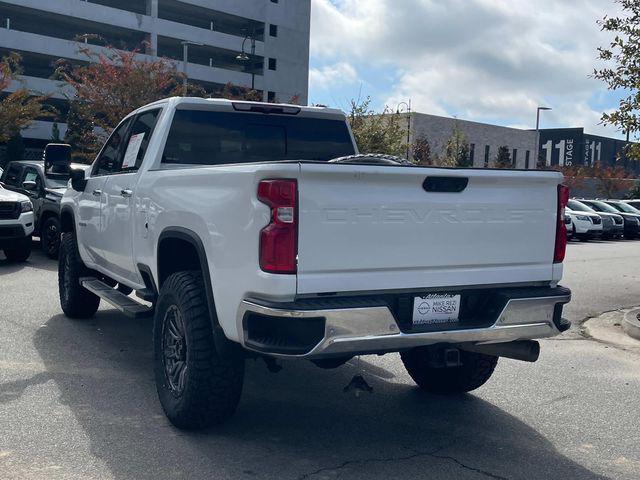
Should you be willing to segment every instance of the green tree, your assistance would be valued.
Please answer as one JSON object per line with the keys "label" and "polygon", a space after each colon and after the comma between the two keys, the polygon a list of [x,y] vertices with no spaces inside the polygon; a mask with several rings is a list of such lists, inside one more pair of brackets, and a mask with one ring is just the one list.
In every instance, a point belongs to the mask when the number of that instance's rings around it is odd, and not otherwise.
{"label": "green tree", "polygon": [[52,132],[51,141],[54,143],[60,143],[61,139],[59,126],[57,122],[54,122],[52,128]]}
{"label": "green tree", "polygon": [[431,146],[429,141],[426,136],[422,135],[417,137],[413,144],[411,148],[413,162],[419,165],[425,166],[432,165],[433,160],[432,157]]}
{"label": "green tree", "polygon": [[71,101],[67,117],[67,130],[64,139],[65,142],[72,146],[72,157],[75,162],[88,162],[92,161],[96,151],[99,147],[98,143],[98,139],[93,130],[94,125],[91,121],[91,113],[83,110],[89,107],[78,101]]}
{"label": "green tree", "polygon": [[636,180],[635,184],[628,194],[628,199],[640,199],[640,180]]}
{"label": "green tree", "polygon": [[[622,92],[623,97],[620,101],[618,109],[612,112],[603,114],[602,118],[603,124],[616,126],[620,131],[636,134],[640,133],[640,2],[636,0],[615,0],[622,8],[623,14],[617,17],[610,17],[606,16],[598,22],[602,30],[614,35],[614,39],[608,47],[602,47],[598,49],[600,59],[607,63],[604,68],[594,70],[594,77],[605,82],[610,90]],[[640,144],[636,144],[629,147],[628,158],[640,158]]]}
{"label": "green tree", "polygon": [[348,117],[355,140],[361,153],[386,154],[402,157],[406,156],[406,128],[402,124],[398,115],[386,108],[380,113],[370,108],[372,98],[368,97],[364,100],[352,100]]}
{"label": "green tree", "polygon": [[512,162],[510,150],[508,146],[499,146],[497,154],[494,163],[494,168],[512,168]]}
{"label": "green tree", "polygon": [[470,157],[470,146],[466,136],[459,128],[456,124],[451,135],[445,145],[444,154],[440,160],[440,166],[471,167],[472,165]]}
{"label": "green tree", "polygon": [[24,159],[25,151],[25,145],[21,134],[18,132],[11,137],[9,139],[6,144],[6,156],[8,161],[18,161]]}

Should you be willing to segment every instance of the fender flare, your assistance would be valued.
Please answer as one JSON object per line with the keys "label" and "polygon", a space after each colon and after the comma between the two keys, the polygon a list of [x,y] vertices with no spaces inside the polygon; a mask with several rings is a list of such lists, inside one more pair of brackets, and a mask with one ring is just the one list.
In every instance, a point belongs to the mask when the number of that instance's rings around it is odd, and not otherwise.
{"label": "fender flare", "polygon": [[[162,241],[169,238],[178,239],[187,242],[193,246],[196,250],[205,285],[205,290],[215,345],[218,352],[224,355],[228,353],[232,347],[232,343],[226,336],[218,320],[210,273],[204,244],[198,234],[191,230],[181,227],[166,227],[158,237],[156,252],[156,256]],[[160,279],[160,267],[157,257],[156,259],[156,272],[158,277],[157,281],[151,275],[151,280],[157,287],[159,292],[161,288]]]}
{"label": "fender flare", "polygon": [[[66,233],[75,231],[75,215],[71,206],[65,206],[60,209],[59,216],[61,227],[61,232]],[[64,219],[66,215],[70,215],[71,219],[71,224],[69,225]]]}

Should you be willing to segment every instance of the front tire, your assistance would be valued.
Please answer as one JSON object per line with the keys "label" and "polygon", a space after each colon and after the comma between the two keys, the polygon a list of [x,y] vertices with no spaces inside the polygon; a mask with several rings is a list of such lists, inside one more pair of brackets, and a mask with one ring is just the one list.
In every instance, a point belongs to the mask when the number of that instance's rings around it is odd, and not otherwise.
{"label": "front tire", "polygon": [[436,350],[432,347],[420,347],[401,353],[401,358],[408,373],[418,386],[426,392],[445,395],[460,394],[475,390],[487,382],[493,373],[498,361],[498,357],[465,351],[459,351],[461,365],[449,368],[432,366],[433,361]]}
{"label": "front tire", "polygon": [[32,240],[31,236],[28,236],[11,247],[5,248],[4,251],[5,255],[9,261],[16,262],[25,262],[30,256],[32,248]]}
{"label": "front tire", "polygon": [[154,367],[156,386],[161,405],[171,423],[180,429],[201,429],[225,422],[234,414],[240,399],[244,376],[244,359],[239,348],[229,348],[230,352],[223,354],[216,350],[204,283],[200,272],[182,271],[171,275],[163,284],[155,308],[153,333],[154,341]]}
{"label": "front tire", "polygon": [[99,308],[100,298],[80,285],[80,278],[90,276],[91,272],[83,263],[80,257],[74,233],[62,233],[59,261],[58,274],[59,294],[61,307],[66,316],[75,319],[84,319],[92,317]]}
{"label": "front tire", "polygon": [[55,217],[50,217],[45,221],[40,230],[41,246],[43,253],[48,257],[52,259],[58,258],[61,238],[60,235],[60,221]]}

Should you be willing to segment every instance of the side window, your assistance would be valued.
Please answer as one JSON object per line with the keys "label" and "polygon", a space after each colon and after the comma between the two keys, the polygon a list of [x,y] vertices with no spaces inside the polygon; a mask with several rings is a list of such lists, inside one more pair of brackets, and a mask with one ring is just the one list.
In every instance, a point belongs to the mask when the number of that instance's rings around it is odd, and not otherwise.
{"label": "side window", "polygon": [[21,184],[26,181],[32,181],[36,183],[37,188],[36,192],[40,192],[42,189],[42,180],[36,169],[29,167],[25,169]]}
{"label": "side window", "polygon": [[141,113],[135,119],[131,128],[130,133],[124,155],[121,170],[125,172],[137,170],[141,165],[143,161],[156,126],[161,109]]}
{"label": "side window", "polygon": [[122,157],[124,153],[124,143],[128,128],[131,123],[131,119],[127,119],[116,128],[107,141],[95,162],[92,169],[92,175],[99,176],[112,174],[120,171],[120,167],[122,162]]}
{"label": "side window", "polygon": [[21,167],[18,165],[11,165],[9,168],[5,178],[5,184],[11,186],[18,187],[19,185],[21,171]]}

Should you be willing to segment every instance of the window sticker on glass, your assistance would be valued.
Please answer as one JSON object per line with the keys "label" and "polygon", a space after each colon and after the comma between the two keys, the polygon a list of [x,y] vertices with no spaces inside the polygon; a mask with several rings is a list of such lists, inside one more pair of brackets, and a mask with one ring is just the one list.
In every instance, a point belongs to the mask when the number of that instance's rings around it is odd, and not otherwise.
{"label": "window sticker on glass", "polygon": [[137,157],[145,135],[145,133],[139,133],[141,134],[132,135],[129,142],[124,158],[122,166],[122,169],[130,168],[135,167]]}

